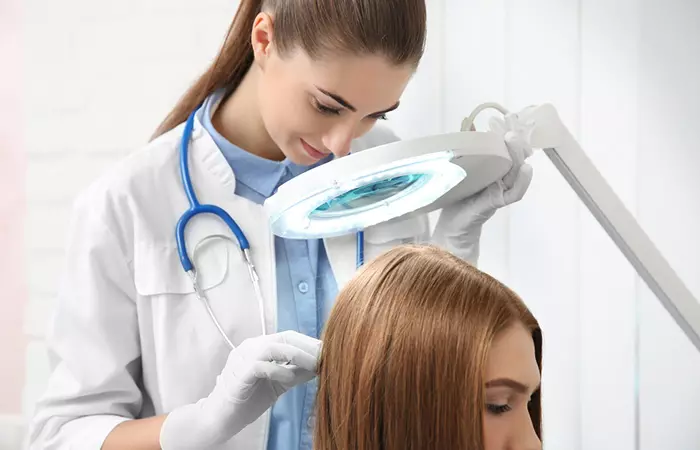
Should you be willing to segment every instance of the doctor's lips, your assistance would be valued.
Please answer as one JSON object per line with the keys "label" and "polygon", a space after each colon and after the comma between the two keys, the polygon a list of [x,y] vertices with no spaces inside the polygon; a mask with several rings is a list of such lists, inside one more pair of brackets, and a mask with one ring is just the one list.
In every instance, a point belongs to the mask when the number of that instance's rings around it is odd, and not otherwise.
{"label": "doctor's lips", "polygon": [[300,140],[304,149],[309,156],[316,160],[320,160],[328,155],[318,150],[312,146],[302,139],[300,137]]}

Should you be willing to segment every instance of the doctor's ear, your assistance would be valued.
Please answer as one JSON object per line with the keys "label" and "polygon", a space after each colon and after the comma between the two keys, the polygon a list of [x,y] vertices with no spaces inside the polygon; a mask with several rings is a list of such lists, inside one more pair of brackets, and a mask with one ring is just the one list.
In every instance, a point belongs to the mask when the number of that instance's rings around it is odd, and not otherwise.
{"label": "doctor's ear", "polygon": [[274,24],[272,16],[265,12],[261,12],[256,17],[253,24],[251,34],[251,42],[254,54],[255,61],[263,70],[265,67],[265,63],[272,53],[273,47]]}

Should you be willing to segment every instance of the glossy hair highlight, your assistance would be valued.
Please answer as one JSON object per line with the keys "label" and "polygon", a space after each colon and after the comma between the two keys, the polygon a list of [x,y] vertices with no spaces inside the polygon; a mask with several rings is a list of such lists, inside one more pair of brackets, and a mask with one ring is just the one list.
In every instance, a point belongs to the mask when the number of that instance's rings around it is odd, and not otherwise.
{"label": "glossy hair highlight", "polygon": [[[337,299],[323,334],[323,347],[319,365],[319,387],[315,412],[314,450],[409,450],[442,449],[483,450],[483,417],[485,406],[485,369],[491,345],[497,335],[515,323],[522,323],[532,334],[538,367],[541,371],[542,335],[537,321],[519,297],[503,284],[464,261],[436,247],[424,245],[407,245],[392,249],[365,266],[343,289]],[[529,412],[536,433],[541,438],[541,399],[537,390],[530,401]]]}

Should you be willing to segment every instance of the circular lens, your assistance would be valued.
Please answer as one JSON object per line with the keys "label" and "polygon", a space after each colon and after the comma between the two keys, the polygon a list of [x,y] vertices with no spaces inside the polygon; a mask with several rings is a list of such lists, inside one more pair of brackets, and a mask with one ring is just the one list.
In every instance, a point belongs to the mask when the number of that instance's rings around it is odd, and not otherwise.
{"label": "circular lens", "polygon": [[407,174],[376,181],[350,190],[324,203],[311,212],[309,218],[335,217],[349,213],[352,214],[378,206],[383,204],[390,199],[396,196],[403,195],[407,192],[425,183],[430,178],[430,174]]}

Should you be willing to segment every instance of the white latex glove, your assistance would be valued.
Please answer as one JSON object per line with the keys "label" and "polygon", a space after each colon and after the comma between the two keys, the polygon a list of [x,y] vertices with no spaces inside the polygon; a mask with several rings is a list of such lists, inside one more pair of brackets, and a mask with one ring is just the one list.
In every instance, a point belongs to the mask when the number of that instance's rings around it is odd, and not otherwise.
{"label": "white latex glove", "polygon": [[490,120],[490,130],[503,135],[513,163],[511,170],[501,179],[463,201],[445,208],[441,213],[431,241],[476,266],[478,260],[480,238],[483,224],[494,215],[497,210],[522,199],[530,184],[533,175],[532,167],[524,161],[533,153],[528,143],[531,128],[517,119],[516,114],[508,114],[504,120],[496,118]]}
{"label": "white latex glove", "polygon": [[226,442],[269,409],[282,394],[295,386],[309,381],[315,377],[321,341],[293,331],[284,332],[247,339],[231,352],[224,369],[217,379],[215,387],[209,396],[196,403],[177,408],[168,415],[161,429],[160,444],[163,450],[202,449]]}

